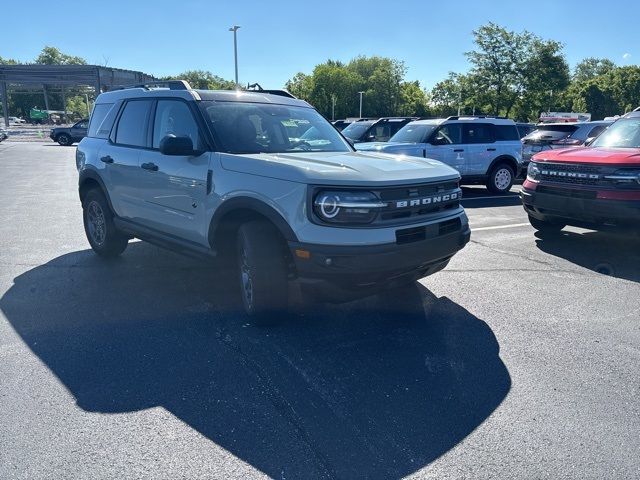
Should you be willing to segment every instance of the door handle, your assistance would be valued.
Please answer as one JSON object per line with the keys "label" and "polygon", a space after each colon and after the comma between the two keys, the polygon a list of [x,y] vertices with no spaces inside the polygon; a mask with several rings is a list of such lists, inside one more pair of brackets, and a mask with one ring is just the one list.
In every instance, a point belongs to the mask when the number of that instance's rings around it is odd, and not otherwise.
{"label": "door handle", "polygon": [[465,150],[463,149],[454,149],[453,152],[462,152]]}
{"label": "door handle", "polygon": [[111,156],[107,155],[100,158],[100,159],[102,162],[110,164],[114,162],[113,158]]}
{"label": "door handle", "polygon": [[496,151],[496,148],[487,148],[487,151]]}
{"label": "door handle", "polygon": [[141,168],[152,171],[156,171],[158,170],[158,166],[155,164],[151,162],[147,163],[145,163],[141,164]]}

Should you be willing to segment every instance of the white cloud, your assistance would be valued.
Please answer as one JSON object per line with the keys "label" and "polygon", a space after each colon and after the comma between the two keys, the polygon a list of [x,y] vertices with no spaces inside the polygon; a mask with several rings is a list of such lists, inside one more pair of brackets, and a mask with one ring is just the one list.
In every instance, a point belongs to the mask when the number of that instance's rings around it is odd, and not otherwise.
{"label": "white cloud", "polygon": [[622,57],[623,59],[627,59],[631,57],[631,54],[627,52],[628,53],[624,53]]}

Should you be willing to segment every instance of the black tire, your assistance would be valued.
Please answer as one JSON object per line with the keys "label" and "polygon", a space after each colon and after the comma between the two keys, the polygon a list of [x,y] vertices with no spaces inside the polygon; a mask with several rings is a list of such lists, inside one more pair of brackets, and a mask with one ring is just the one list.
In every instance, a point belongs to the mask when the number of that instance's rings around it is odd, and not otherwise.
{"label": "black tire", "polygon": [[276,229],[266,221],[256,220],[242,224],[238,230],[237,245],[238,276],[242,300],[246,312],[252,319],[255,325],[270,325],[275,323],[287,312],[288,302],[288,275],[284,244]]}
{"label": "black tire", "polygon": [[501,194],[508,192],[512,187],[515,177],[515,173],[513,167],[507,163],[501,162],[492,167],[489,172],[486,185],[489,191],[494,193]]}
{"label": "black tire", "polygon": [[86,193],[83,203],[83,221],[86,235],[90,245],[94,252],[103,257],[108,258],[112,258],[118,256],[126,249],[128,242],[128,237],[118,231],[113,222],[113,214],[103,193],[98,189],[93,189]]}
{"label": "black tire", "polygon": [[73,141],[69,134],[61,133],[56,137],[56,141],[62,146],[68,146],[72,145]]}
{"label": "black tire", "polygon": [[567,225],[562,223],[556,222],[551,222],[537,219],[533,217],[529,216],[529,221],[533,228],[542,233],[554,234],[558,233]]}

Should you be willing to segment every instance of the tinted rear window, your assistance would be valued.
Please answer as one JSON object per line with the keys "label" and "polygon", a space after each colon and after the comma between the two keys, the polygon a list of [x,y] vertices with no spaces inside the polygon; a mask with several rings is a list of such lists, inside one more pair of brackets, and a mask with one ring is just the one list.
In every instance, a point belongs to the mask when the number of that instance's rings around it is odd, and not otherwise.
{"label": "tinted rear window", "polygon": [[520,136],[517,129],[515,125],[494,125],[495,136],[497,141],[516,141],[520,140]]}
{"label": "tinted rear window", "polygon": [[115,142],[122,145],[139,146],[147,146],[147,133],[149,116],[152,100],[136,100],[127,102],[118,124]]}
{"label": "tinted rear window", "polygon": [[116,112],[115,111],[114,104],[110,103],[105,103],[101,104],[95,104],[90,117],[88,133],[88,137],[108,138],[108,136],[114,121]]}

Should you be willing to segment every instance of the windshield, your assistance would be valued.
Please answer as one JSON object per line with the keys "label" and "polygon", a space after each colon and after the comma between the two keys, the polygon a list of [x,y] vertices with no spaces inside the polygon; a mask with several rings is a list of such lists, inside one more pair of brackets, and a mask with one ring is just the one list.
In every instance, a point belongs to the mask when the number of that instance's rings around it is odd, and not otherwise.
{"label": "windshield", "polygon": [[413,123],[409,123],[402,128],[394,135],[390,138],[389,142],[410,143],[419,143],[424,142],[428,135],[429,135],[433,132],[437,125],[435,124]]}
{"label": "windshield", "polygon": [[[205,115],[224,151],[235,154],[248,153],[276,153],[309,151],[318,152],[351,152],[350,147],[331,124],[315,110],[307,107],[288,106],[256,103],[226,102],[203,102]],[[312,139],[301,138],[303,134],[313,129]]]}
{"label": "windshield", "polygon": [[640,118],[631,118],[629,119],[622,119],[617,121],[605,130],[591,145],[595,147],[626,148],[640,148]]}
{"label": "windshield", "polygon": [[354,141],[360,140],[365,133],[371,126],[374,122],[355,122],[348,125],[343,131],[342,129],[342,134],[348,138]]}

